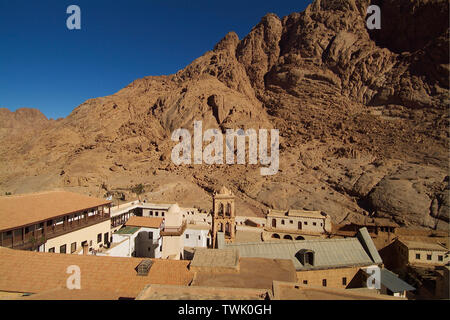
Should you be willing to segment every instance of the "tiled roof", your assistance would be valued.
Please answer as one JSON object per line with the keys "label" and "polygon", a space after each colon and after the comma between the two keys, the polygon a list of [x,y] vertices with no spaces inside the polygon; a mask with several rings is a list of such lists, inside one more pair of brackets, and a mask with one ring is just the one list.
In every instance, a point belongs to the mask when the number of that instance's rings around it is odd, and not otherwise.
{"label": "tiled roof", "polygon": [[154,228],[160,228],[161,225],[163,221],[163,218],[151,217],[147,217],[133,216],[129,218],[129,220],[124,224],[127,226],[141,227]]}
{"label": "tiled roof", "polygon": [[135,297],[147,284],[189,285],[194,275],[187,269],[188,261],[178,260],[168,260],[152,259],[154,262],[147,276],[138,276],[135,268],[144,259],[140,258],[126,258],[84,255],[78,255],[34,252],[8,249],[0,247],[0,291],[35,293],[39,293],[60,288],[66,288],[66,281],[70,275],[66,273],[68,266],[75,265],[80,266],[81,276],[81,290],[104,292],[122,297]]}
{"label": "tiled roof", "polygon": [[111,202],[105,199],[96,198],[76,193],[63,191],[51,191],[47,192],[43,192],[9,196],[0,196],[0,230],[9,229],[24,226],[67,214],[107,204]]}

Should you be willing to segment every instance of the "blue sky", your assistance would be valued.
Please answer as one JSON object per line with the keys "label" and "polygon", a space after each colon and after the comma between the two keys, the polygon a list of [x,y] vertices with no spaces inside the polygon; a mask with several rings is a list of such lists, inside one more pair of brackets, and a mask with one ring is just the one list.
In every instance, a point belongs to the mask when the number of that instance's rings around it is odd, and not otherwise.
{"label": "blue sky", "polygon": [[[13,111],[22,107],[37,108],[50,118],[65,117],[76,107],[88,99],[113,94],[134,80],[145,76],[175,73],[213,47],[228,31],[235,31],[241,39],[257,24],[266,13],[272,12],[281,17],[293,12],[303,11],[311,0],[279,0],[273,1],[239,0],[218,1],[128,0],[73,0],[69,1],[59,0],[0,0],[0,105]],[[74,4],[81,8],[81,30],[67,30],[66,21],[69,16],[66,12],[67,7]]]}

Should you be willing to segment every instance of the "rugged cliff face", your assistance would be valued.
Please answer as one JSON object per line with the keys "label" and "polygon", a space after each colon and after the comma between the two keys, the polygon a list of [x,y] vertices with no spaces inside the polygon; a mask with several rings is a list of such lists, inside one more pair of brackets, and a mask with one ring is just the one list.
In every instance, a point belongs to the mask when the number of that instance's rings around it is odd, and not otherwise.
{"label": "rugged cliff face", "polygon": [[[89,100],[78,107],[65,119],[49,121],[39,115],[23,116],[23,112],[1,112],[0,191],[17,193],[58,187],[75,188],[87,193],[103,195],[108,191],[124,192],[133,185],[143,182],[149,199],[174,200],[209,208],[208,191],[223,184],[228,185],[239,197],[240,214],[262,214],[266,208],[303,208],[326,211],[337,223],[359,220],[365,215],[388,216],[401,224],[434,228],[448,228],[449,216],[448,148],[449,56],[448,1],[402,0],[371,1],[381,7],[382,17],[381,30],[368,31],[366,27],[366,10],[370,0],[316,0],[304,12],[292,14],[282,19],[270,13],[241,41],[233,31],[226,35],[214,48],[174,75],[139,79],[112,96]],[[274,176],[260,176],[259,165],[196,165],[174,166],[169,155],[175,143],[170,139],[173,129],[186,128],[192,131],[194,120],[203,120],[203,129],[275,128],[280,130],[280,171]],[[25,125],[32,118],[35,125]]]}

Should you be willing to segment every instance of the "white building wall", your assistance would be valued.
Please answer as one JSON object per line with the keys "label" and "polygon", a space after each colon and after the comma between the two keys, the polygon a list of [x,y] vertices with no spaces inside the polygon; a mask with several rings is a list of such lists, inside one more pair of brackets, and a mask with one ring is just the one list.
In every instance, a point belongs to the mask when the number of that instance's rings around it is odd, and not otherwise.
{"label": "white building wall", "polygon": [[208,234],[209,230],[203,229],[191,229],[187,228],[183,236],[183,243],[184,247],[193,247],[191,248],[199,247],[206,248],[207,246],[207,242]]}

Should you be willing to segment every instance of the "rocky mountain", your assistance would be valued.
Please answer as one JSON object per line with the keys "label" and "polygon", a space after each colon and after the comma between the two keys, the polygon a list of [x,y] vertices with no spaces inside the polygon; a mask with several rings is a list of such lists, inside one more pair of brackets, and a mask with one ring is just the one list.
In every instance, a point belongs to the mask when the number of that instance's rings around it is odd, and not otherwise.
{"label": "rocky mountain", "polygon": [[[174,75],[140,78],[113,95],[86,101],[64,119],[50,121],[36,115],[0,110],[0,191],[16,193],[55,188],[75,189],[90,194],[103,196],[107,192],[130,196],[132,186],[142,182],[148,199],[175,201],[210,209],[209,191],[225,183],[238,195],[238,214],[263,215],[267,208],[300,208],[321,210],[331,215],[335,223],[357,221],[368,215],[388,217],[405,226],[448,229],[449,215],[449,188],[448,165],[449,43],[448,0],[316,0],[304,11],[281,18],[269,13],[241,41],[233,31],[228,34],[213,48]],[[194,120],[203,120],[203,129],[276,128],[280,133],[280,171],[274,176],[260,176],[260,165],[174,165],[170,156],[175,143],[170,134],[179,127],[193,131]],[[366,26],[366,9],[371,4],[380,5],[382,16],[380,30],[368,30]],[[26,125],[31,120],[36,126]]]}

